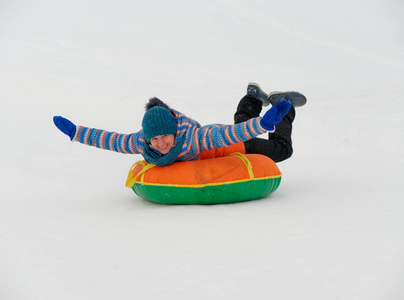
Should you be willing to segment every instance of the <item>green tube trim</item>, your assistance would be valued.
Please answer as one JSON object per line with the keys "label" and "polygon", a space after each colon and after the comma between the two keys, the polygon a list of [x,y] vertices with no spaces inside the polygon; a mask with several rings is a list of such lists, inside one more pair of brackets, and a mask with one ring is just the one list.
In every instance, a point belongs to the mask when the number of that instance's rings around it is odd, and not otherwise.
{"label": "green tube trim", "polygon": [[179,186],[173,186],[146,184],[136,182],[132,187],[133,191],[140,197],[146,200],[153,202],[165,204],[177,204],[179,205],[194,204],[208,205],[213,204],[232,203],[246,201],[263,198],[275,191],[279,187],[281,180],[281,176],[269,178],[261,178],[239,182],[227,183],[217,185],[208,185],[192,187],[188,186],[183,187]]}

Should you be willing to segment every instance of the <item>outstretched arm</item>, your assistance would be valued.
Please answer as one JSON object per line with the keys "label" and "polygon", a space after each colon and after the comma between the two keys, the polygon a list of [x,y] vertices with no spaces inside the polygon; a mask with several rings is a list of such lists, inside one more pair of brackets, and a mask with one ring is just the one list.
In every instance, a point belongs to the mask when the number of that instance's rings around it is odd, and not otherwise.
{"label": "outstretched arm", "polygon": [[253,118],[245,122],[232,125],[214,125],[206,126],[196,129],[196,141],[200,152],[206,150],[217,148],[225,147],[235,143],[244,142],[268,131],[273,133],[275,130],[275,126],[289,111],[292,105],[287,101],[283,101],[270,108],[261,119],[261,117]]}
{"label": "outstretched arm", "polygon": [[143,152],[143,147],[145,143],[144,138],[141,137],[139,132],[130,134],[121,134],[114,132],[105,131],[100,129],[84,127],[85,126],[77,126],[67,119],[60,116],[55,116],[53,120],[57,128],[70,137],[71,141],[77,141],[84,144],[102,149],[109,150],[121,153],[138,154]]}

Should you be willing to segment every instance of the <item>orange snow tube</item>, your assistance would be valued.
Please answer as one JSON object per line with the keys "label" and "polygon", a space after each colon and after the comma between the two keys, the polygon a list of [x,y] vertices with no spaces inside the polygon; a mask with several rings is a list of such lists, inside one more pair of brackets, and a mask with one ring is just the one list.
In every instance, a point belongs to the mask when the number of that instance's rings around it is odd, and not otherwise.
{"label": "orange snow tube", "polygon": [[167,204],[214,204],[238,202],[262,198],[275,191],[281,183],[281,173],[274,161],[264,155],[233,153],[229,156],[184,162],[179,162],[166,166],[157,166],[140,161],[133,165],[129,172],[126,186],[130,188],[140,197],[149,201]]}

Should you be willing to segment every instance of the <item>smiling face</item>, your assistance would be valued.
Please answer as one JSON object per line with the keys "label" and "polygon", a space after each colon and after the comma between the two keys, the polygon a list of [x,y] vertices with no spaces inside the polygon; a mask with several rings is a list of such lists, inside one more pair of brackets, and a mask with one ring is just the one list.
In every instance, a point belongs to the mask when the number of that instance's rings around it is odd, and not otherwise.
{"label": "smiling face", "polygon": [[150,143],[153,148],[157,150],[161,153],[163,154],[167,154],[173,147],[174,146],[175,136],[172,134],[168,134],[164,135],[161,135],[154,137],[150,139]]}

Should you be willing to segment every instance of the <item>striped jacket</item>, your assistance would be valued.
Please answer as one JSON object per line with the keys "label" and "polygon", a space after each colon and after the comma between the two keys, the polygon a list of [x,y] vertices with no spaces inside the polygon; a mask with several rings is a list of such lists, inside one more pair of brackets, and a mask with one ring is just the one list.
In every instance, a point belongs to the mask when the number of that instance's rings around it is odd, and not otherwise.
{"label": "striped jacket", "polygon": [[[173,109],[169,110],[177,117],[178,123],[175,144],[177,143],[178,137],[185,135],[185,141],[177,158],[176,161],[187,161],[200,159],[198,154],[206,150],[225,147],[234,144],[246,141],[259,135],[267,132],[260,124],[261,117],[253,118],[245,122],[232,125],[223,125],[217,124],[202,126],[196,121]],[[131,134],[121,134],[114,132],[110,132],[99,129],[78,126],[73,141],[77,141],[81,143],[99,148],[127,154],[143,154],[146,141],[142,130]]]}

